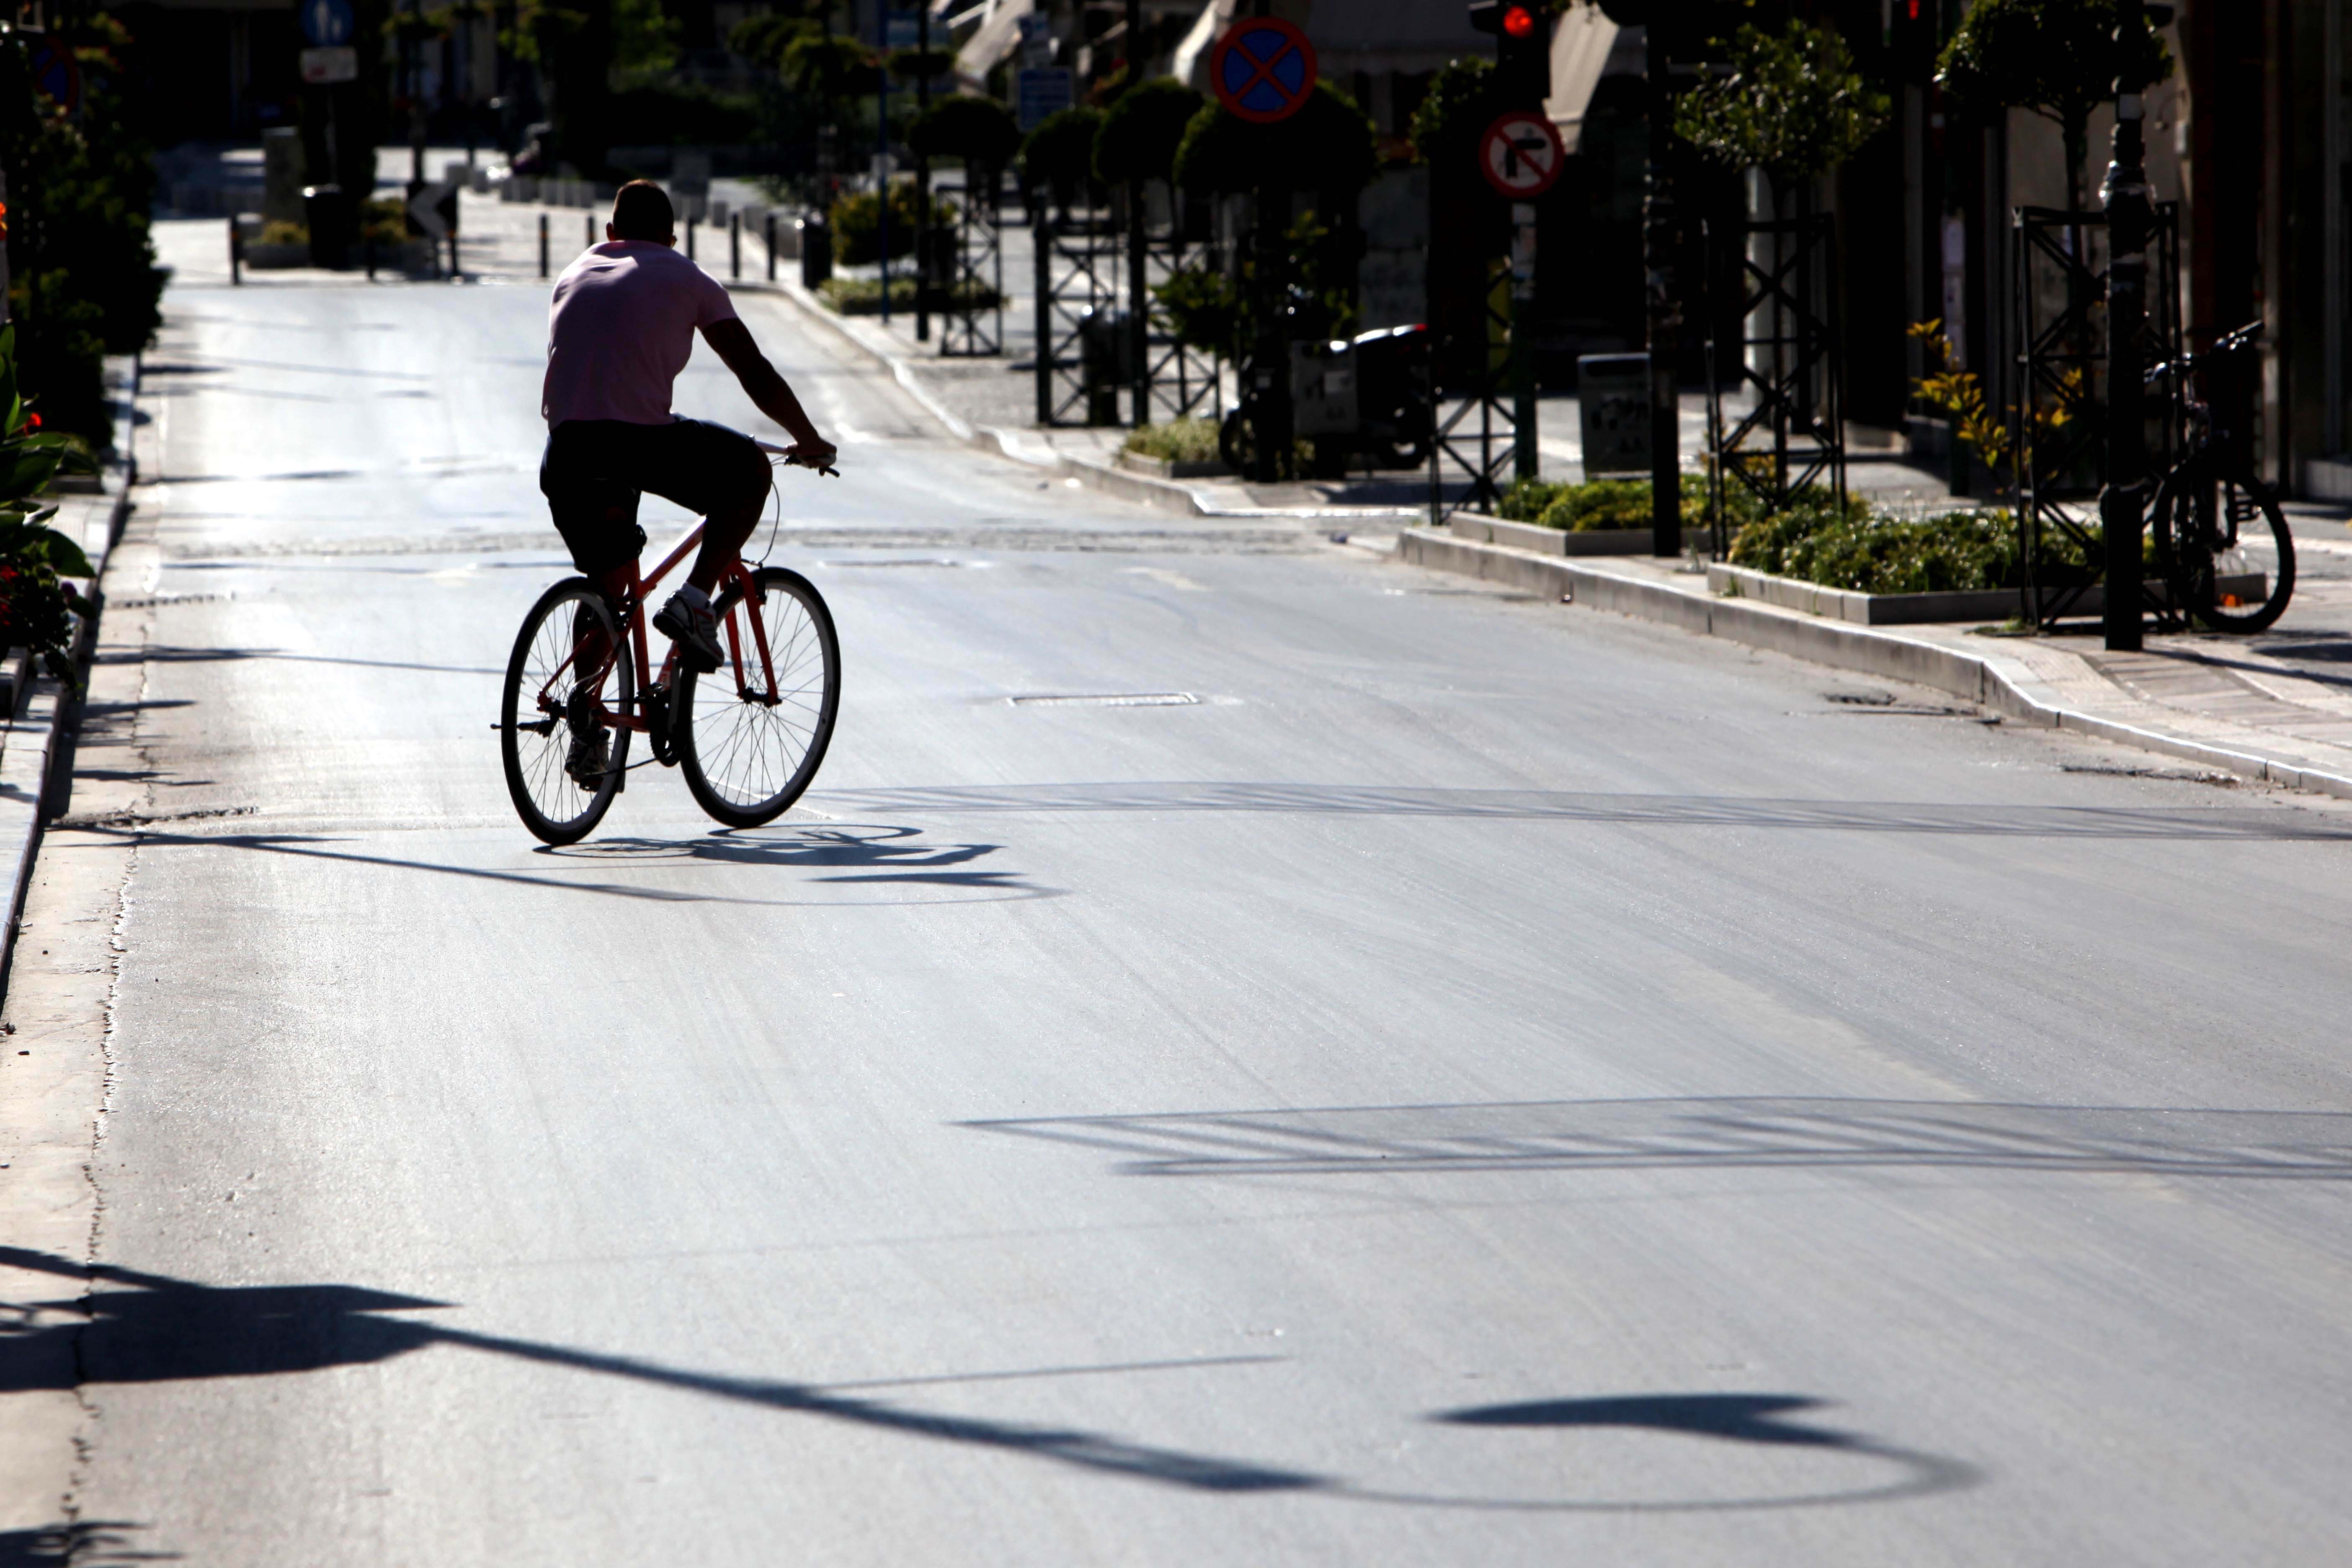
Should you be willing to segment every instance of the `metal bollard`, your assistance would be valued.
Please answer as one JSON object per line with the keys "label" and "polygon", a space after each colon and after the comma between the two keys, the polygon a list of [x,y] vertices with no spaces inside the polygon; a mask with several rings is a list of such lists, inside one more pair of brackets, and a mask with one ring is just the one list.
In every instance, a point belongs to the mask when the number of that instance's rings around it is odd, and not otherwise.
{"label": "metal bollard", "polygon": [[688,261],[696,260],[696,219],[690,213],[686,219],[686,254]]}
{"label": "metal bollard", "polygon": [[232,285],[241,285],[243,255],[241,236],[236,216],[232,214],[228,219],[228,242]]}
{"label": "metal bollard", "polygon": [[539,261],[538,275],[542,280],[550,275],[550,226],[546,213],[541,213],[538,223]]}
{"label": "metal bollard", "polygon": [[740,279],[741,276],[740,253],[741,236],[740,214],[730,214],[729,222],[730,233],[730,278]]}
{"label": "metal bollard", "polygon": [[767,258],[766,264],[766,281],[773,282],[776,276],[776,223],[774,212],[771,211],[765,215],[764,239]]}
{"label": "metal bollard", "polygon": [[583,249],[593,248],[596,242],[594,232],[593,212],[583,214]]}

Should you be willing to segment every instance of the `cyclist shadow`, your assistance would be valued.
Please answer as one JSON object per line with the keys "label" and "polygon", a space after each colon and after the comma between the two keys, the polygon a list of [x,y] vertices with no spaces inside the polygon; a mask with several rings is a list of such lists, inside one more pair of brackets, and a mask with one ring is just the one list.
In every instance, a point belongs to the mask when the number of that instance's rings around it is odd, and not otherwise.
{"label": "cyclist shadow", "polygon": [[784,829],[715,829],[691,839],[612,837],[573,846],[542,847],[540,854],[595,863],[655,864],[697,861],[726,865],[837,871],[809,879],[820,883],[922,883],[961,888],[993,889],[1041,894],[1048,892],[1015,871],[968,868],[1005,847],[990,843],[944,843],[924,840],[922,828],[908,825],[829,824]]}

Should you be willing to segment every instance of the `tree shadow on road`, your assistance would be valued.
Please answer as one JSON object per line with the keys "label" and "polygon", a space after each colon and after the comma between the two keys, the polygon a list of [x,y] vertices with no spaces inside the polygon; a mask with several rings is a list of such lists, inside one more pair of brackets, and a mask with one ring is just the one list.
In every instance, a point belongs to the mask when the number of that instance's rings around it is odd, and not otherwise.
{"label": "tree shadow on road", "polygon": [[1822,1402],[1796,1394],[1667,1394],[1549,1402],[1437,1414],[1428,1419],[1447,1426],[1637,1427],[1774,1447],[1811,1446],[1896,1465],[1896,1480],[1847,1490],[1679,1501],[1458,1496],[1370,1489],[1313,1471],[1148,1444],[1089,1430],[927,1410],[873,1397],[876,1387],[1235,1366],[1276,1358],[1220,1357],[826,1385],[694,1371],[637,1358],[447,1327],[401,1314],[446,1309],[453,1303],[345,1285],[215,1287],[103,1263],[85,1267],[32,1249],[0,1247],[0,1265],[88,1283],[79,1299],[16,1304],[0,1318],[0,1393],[284,1374],[381,1363],[430,1347],[468,1350],[821,1418],[886,1434],[995,1449],[1087,1471],[1213,1494],[1289,1493],[1377,1503],[1539,1511],[1714,1511],[1895,1500],[1974,1484],[1972,1467],[1870,1439],[1789,1423],[1785,1415]]}

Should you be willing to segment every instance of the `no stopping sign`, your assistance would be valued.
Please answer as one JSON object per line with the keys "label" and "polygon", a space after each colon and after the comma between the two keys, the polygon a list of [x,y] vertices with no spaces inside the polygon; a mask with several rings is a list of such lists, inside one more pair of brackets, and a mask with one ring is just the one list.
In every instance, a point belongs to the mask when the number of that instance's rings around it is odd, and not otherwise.
{"label": "no stopping sign", "polygon": [[1515,110],[1497,117],[1482,135],[1478,155],[1481,171],[1493,187],[1509,200],[1529,200],[1548,191],[1559,176],[1566,155],[1564,146],[1553,123],[1540,113]]}

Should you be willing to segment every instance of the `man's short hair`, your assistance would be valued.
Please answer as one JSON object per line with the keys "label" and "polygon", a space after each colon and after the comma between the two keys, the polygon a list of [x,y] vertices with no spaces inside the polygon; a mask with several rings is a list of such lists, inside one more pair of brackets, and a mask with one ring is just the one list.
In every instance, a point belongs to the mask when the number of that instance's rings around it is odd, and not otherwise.
{"label": "man's short hair", "polygon": [[620,239],[661,242],[669,240],[675,230],[675,213],[667,194],[658,185],[647,180],[635,180],[622,185],[615,194],[611,222],[614,232]]}

